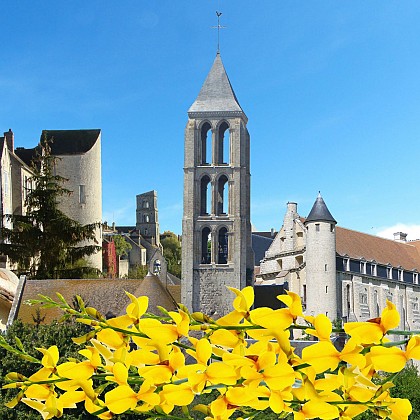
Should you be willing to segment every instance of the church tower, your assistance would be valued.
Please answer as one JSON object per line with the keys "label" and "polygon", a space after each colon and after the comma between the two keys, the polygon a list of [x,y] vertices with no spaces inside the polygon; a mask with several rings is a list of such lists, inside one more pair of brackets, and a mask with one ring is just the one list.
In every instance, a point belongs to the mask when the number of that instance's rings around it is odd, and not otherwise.
{"label": "church tower", "polygon": [[188,122],[185,130],[184,179],[184,206],[182,240],[182,302],[192,311],[202,311],[217,318],[225,314],[231,310],[232,295],[226,285],[240,289],[252,283],[254,256],[251,245],[250,202],[250,137],[246,126],[248,119],[239,104],[226,72],[219,53],[218,54],[197,98],[188,111]]}
{"label": "church tower", "polygon": [[307,230],[306,241],[306,280],[307,300],[306,315],[316,315],[323,312],[332,321],[338,318],[337,292],[336,267],[336,222],[329,211],[320,193],[305,221],[305,225]]}

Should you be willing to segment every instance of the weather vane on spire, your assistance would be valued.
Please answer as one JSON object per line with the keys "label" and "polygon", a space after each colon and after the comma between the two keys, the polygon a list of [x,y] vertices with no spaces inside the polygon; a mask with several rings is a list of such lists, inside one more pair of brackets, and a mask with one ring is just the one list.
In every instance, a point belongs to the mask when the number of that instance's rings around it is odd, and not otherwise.
{"label": "weather vane on spire", "polygon": [[223,29],[227,27],[220,25],[220,17],[222,14],[222,12],[220,12],[216,11],[217,18],[218,22],[217,26],[213,26],[212,28],[214,28],[218,30],[218,36],[217,49],[217,53],[221,52],[220,51],[220,29]]}

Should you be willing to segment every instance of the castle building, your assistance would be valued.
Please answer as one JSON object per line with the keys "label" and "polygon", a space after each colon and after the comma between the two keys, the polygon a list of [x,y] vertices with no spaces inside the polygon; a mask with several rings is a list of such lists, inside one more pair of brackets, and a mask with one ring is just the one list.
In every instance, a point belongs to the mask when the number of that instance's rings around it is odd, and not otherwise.
{"label": "castle building", "polygon": [[299,217],[296,203],[288,202],[283,224],[260,264],[260,272],[256,278],[256,287],[276,287],[281,286],[300,295],[307,315],[325,314],[332,320],[337,319],[346,321],[363,321],[380,316],[381,310],[385,307],[387,299],[394,303],[401,315],[400,329],[409,330],[420,330],[419,300],[420,296],[419,274],[420,266],[420,240],[407,242],[405,234],[398,232],[393,240],[386,239],[337,226],[322,197],[319,194],[307,218]]}
{"label": "castle building", "polygon": [[214,316],[221,316],[230,310],[231,297],[225,286],[231,286],[240,289],[252,283],[254,256],[251,245],[250,202],[250,138],[247,128],[247,117],[239,104],[228,77],[219,53],[217,54],[212,67],[196,99],[188,111],[188,120],[185,131],[184,158],[184,208],[182,230],[182,302],[194,311],[203,311]]}
{"label": "castle building", "polygon": [[[101,152],[101,132],[98,128],[93,130],[46,130],[42,132],[41,139],[45,134],[48,139],[52,139],[51,150],[52,155],[56,156],[56,173],[66,180],[64,186],[73,193],[60,197],[60,209],[69,217],[77,221],[83,225],[101,222],[102,216]],[[26,210],[24,205],[27,192],[32,188],[32,162],[37,153],[41,153],[40,145],[30,149],[20,147],[14,148],[14,133],[10,130],[0,138],[1,162],[1,214],[3,223],[9,223],[3,216],[7,214],[24,215]],[[102,271],[102,256],[100,251],[88,257],[93,267]],[[97,227],[95,245],[102,245],[102,232],[100,227]],[[3,259],[2,263],[4,268],[9,268],[7,261]]]}

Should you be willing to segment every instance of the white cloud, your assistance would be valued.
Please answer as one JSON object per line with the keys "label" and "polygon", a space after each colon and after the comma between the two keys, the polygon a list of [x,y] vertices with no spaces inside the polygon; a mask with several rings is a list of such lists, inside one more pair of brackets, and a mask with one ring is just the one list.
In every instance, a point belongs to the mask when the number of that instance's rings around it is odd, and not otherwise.
{"label": "white cloud", "polygon": [[420,225],[412,224],[408,224],[398,223],[392,226],[380,228],[376,234],[381,237],[392,239],[394,238],[393,233],[400,232],[407,233],[407,241],[413,240],[420,239]]}

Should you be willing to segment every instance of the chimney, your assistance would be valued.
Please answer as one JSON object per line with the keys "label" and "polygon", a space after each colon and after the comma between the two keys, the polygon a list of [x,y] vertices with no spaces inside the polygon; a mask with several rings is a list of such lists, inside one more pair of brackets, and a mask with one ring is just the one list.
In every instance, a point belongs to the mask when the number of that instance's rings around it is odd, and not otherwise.
{"label": "chimney", "polygon": [[297,212],[297,203],[295,202],[288,202],[287,205],[287,210],[288,212],[296,214]]}
{"label": "chimney", "polygon": [[397,232],[393,234],[394,236],[394,240],[400,242],[407,242],[407,233],[399,232]]}
{"label": "chimney", "polygon": [[10,128],[8,132],[4,132],[4,137],[6,141],[7,146],[10,152],[14,153],[14,134]]}
{"label": "chimney", "polygon": [[273,239],[274,237],[276,232],[274,228],[271,228],[270,234]]}

